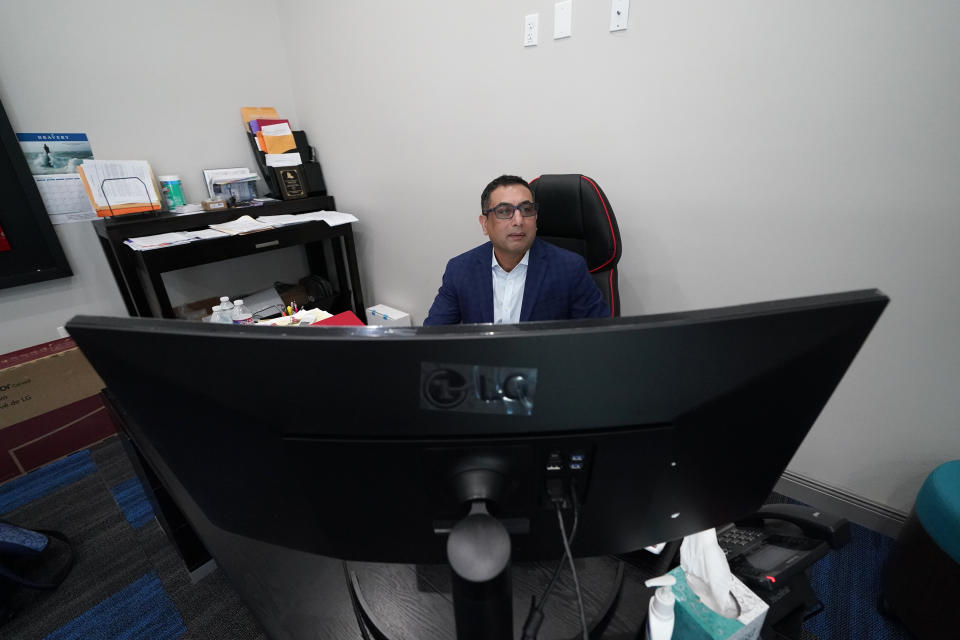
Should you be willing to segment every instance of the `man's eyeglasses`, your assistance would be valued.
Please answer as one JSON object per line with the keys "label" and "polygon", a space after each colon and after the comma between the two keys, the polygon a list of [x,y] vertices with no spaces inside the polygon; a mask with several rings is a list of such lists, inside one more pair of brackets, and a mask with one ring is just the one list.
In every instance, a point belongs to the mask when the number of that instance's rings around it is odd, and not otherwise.
{"label": "man's eyeglasses", "polygon": [[513,205],[508,203],[501,203],[485,211],[484,214],[493,213],[497,219],[508,220],[513,218],[515,211],[519,211],[522,217],[532,217],[536,215],[539,207],[538,203],[526,201],[517,205]]}

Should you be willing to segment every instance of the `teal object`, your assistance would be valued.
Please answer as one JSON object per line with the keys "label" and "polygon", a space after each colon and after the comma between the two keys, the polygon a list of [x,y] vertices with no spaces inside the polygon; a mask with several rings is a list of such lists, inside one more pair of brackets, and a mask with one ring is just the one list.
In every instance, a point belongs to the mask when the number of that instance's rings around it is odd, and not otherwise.
{"label": "teal object", "polygon": [[683,570],[678,567],[669,572],[677,579],[673,589],[676,600],[674,607],[675,620],[673,634],[673,639],[696,640],[722,640],[733,637],[743,629],[744,625],[736,619],[725,618],[715,613],[703,604],[687,583]]}
{"label": "teal object", "polygon": [[185,200],[180,179],[178,175],[166,175],[159,177],[160,185],[169,209],[173,209],[178,206],[185,204]]}
{"label": "teal object", "polygon": [[960,563],[960,459],[942,464],[930,473],[919,491],[915,504],[915,513],[926,531],[942,550],[950,556],[955,562]]}

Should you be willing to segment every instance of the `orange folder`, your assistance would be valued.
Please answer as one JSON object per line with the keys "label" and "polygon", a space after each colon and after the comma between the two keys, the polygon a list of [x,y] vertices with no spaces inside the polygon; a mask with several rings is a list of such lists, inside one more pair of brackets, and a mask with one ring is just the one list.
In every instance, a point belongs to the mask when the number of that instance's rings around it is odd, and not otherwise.
{"label": "orange folder", "polygon": [[296,151],[296,143],[292,134],[283,134],[281,135],[262,135],[265,149],[265,153],[272,154],[279,154]]}
{"label": "orange folder", "polygon": [[250,131],[249,125],[249,121],[261,118],[277,118],[278,116],[275,108],[271,107],[242,107],[241,110],[243,123],[248,132]]}
{"label": "orange folder", "polygon": [[[116,205],[112,207],[101,207],[97,205],[82,165],[76,168],[88,198],[98,217],[108,217],[119,215],[148,211],[158,211],[162,209],[161,204],[139,204],[141,203]],[[157,190],[159,186],[154,182],[154,189]]]}

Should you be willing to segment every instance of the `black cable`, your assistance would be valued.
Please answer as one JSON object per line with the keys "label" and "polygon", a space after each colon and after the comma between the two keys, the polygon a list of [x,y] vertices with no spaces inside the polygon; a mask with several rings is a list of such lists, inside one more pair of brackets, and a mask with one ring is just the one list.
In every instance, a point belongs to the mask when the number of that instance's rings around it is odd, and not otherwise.
{"label": "black cable", "polygon": [[[561,571],[566,561],[566,550],[564,554],[558,562],[550,582],[542,595],[540,599],[540,610],[542,611],[548,598],[549,597]],[[576,535],[579,519],[579,510],[575,508],[574,515],[574,521],[568,538],[571,545]]]}
{"label": "black cable", "polygon": [[[577,576],[573,564],[572,553],[568,547],[567,551],[574,577],[580,608],[581,623],[583,632],[583,640],[589,640],[589,633],[586,622],[584,609],[582,601],[582,597],[577,579]],[[578,499],[577,486],[576,478],[571,478],[571,500],[573,507],[575,516],[575,527],[579,517],[580,507]],[[574,539],[572,534],[567,542],[571,547]]]}
{"label": "black cable", "polygon": [[581,626],[582,640],[589,640],[589,633],[587,628],[581,591],[568,539],[564,527],[561,509],[557,503],[556,510],[561,534],[566,554],[570,567],[577,599]]}
{"label": "black cable", "polygon": [[[538,604],[535,596],[531,597],[531,603],[529,612],[524,624],[521,636],[522,640],[535,640],[539,629],[544,619],[544,610],[549,597],[564,565],[567,551],[565,549],[564,554],[558,562],[550,581],[541,596]],[[575,496],[572,501],[574,505],[574,518],[569,537],[570,544],[572,544],[577,532],[579,521],[579,506]],[[563,499],[562,495],[557,495],[552,500],[559,511]],[[564,523],[561,516],[561,531],[566,538]]]}

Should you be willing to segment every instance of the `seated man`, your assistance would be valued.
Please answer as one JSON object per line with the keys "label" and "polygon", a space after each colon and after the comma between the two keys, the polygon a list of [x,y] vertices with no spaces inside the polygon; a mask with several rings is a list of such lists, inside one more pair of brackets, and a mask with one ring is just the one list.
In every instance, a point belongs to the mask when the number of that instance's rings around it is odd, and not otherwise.
{"label": "seated man", "polygon": [[467,323],[513,323],[528,321],[602,317],[610,317],[610,310],[599,289],[589,274],[585,261],[581,256],[536,238],[537,205],[527,182],[520,177],[504,175],[492,181],[482,192],[479,222],[484,233],[491,241],[449,260],[439,291],[423,324],[428,325]]}

